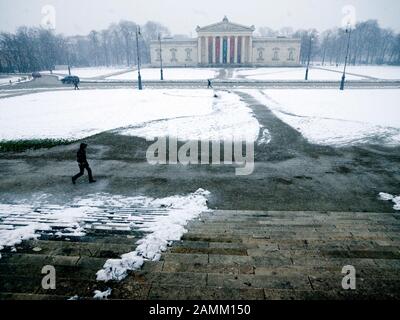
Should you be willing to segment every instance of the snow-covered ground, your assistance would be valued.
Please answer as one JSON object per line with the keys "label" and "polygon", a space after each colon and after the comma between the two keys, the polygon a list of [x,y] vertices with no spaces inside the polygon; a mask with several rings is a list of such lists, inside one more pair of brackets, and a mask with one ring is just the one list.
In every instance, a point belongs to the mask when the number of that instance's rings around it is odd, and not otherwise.
{"label": "snow-covered ground", "polygon": [[[298,80],[300,81],[305,79],[306,67],[280,68],[272,68],[264,68],[242,69],[235,69],[233,75],[233,79],[242,78],[250,80]],[[340,73],[325,70],[309,68],[309,80],[335,80],[340,81],[342,76]],[[347,80],[357,80],[364,79],[363,77],[355,76],[348,75]]]}
{"label": "snow-covered ground", "polygon": [[10,82],[11,80],[11,84],[19,83],[23,82],[30,81],[27,76],[7,76],[0,75],[0,86],[3,86],[10,85]]}
{"label": "snow-covered ground", "polygon": [[117,131],[123,135],[137,136],[149,139],[166,136],[175,137],[179,140],[231,140],[235,139],[251,141],[257,140],[259,134],[260,126],[257,120],[250,109],[241,101],[239,96],[235,94],[226,92],[218,92],[218,98],[215,98],[210,111],[204,114],[199,114],[188,116],[148,122],[140,126]]}
{"label": "snow-covered ground", "polygon": [[0,77],[0,86],[3,85],[8,85],[9,83],[9,81],[14,82],[18,81],[19,77],[13,76],[6,76],[4,77]]}
{"label": "snow-covered ground", "polygon": [[236,132],[244,132],[253,139],[258,135],[258,122],[247,107],[234,93],[218,92],[218,98],[214,98],[214,92],[210,90],[150,90],[140,91],[129,89],[116,89],[114,90],[93,90],[71,91],[47,92],[8,98],[0,100],[0,140],[43,139],[47,138],[76,140],[81,139],[101,132],[119,128],[131,128],[121,133],[149,137],[156,135],[165,136],[164,128],[170,125],[176,126],[179,139],[196,139],[203,134],[209,138],[228,138]]}
{"label": "snow-covered ground", "polygon": [[171,90],[153,90],[139,91],[128,89],[118,89],[114,90],[96,90],[75,92],[71,91],[49,92],[35,94],[0,100],[0,140],[34,139],[49,138],[79,139],[108,130],[134,125],[156,120],[177,117],[209,114],[212,110],[213,97],[212,92],[204,90],[189,90],[185,91]]}
{"label": "snow-covered ground", "polygon": [[[219,69],[203,68],[165,68],[163,72],[165,80],[202,80],[213,79],[219,74]],[[141,70],[141,75],[143,80],[160,80],[160,69],[156,68],[147,68]],[[137,70],[132,72],[130,72],[115,76],[108,77],[107,79],[112,80],[137,80],[138,74]]]}
{"label": "snow-covered ground", "polygon": [[[385,80],[389,80],[400,79],[400,66],[348,66],[347,72],[365,76]],[[330,66],[325,66],[321,68],[323,68],[331,70],[338,71],[342,72],[343,66],[338,67]]]}
{"label": "snow-covered ground", "polygon": [[266,90],[262,91],[254,90],[248,90],[254,97],[267,106],[282,120],[303,134],[312,143],[331,145],[344,145],[366,143],[374,143],[390,145],[398,145],[400,141],[400,110],[399,106],[400,96],[400,90],[393,89],[371,90],[347,90],[343,91],[328,89],[323,90]]}
{"label": "snow-covered ground", "polygon": [[[83,79],[88,79],[102,77],[106,77],[118,72],[121,72],[130,70],[131,69],[120,67],[89,67],[87,68],[71,68],[71,74],[79,77]],[[53,73],[54,74],[68,75],[69,74],[68,70],[54,70]],[[44,71],[43,74],[50,74],[50,72],[48,71]]]}
{"label": "snow-covered ground", "polygon": [[[41,230],[56,236],[71,237],[83,237],[86,231],[97,225],[99,220],[104,223],[103,228],[110,228],[116,224],[115,219],[120,209],[123,213],[121,217],[122,221],[118,224],[119,228],[123,228],[145,232],[145,236],[136,243],[138,245],[135,251],[122,255],[120,259],[108,260],[102,269],[97,274],[97,278],[102,281],[115,280],[120,280],[124,278],[128,270],[134,270],[140,268],[145,260],[158,260],[162,252],[166,250],[171,241],[179,240],[186,231],[185,227],[187,223],[203,212],[208,211],[207,204],[208,191],[200,189],[193,193],[185,195],[176,195],[165,198],[155,199],[142,196],[132,197],[104,194],[96,194],[75,198],[71,203],[63,205],[49,204],[44,195],[28,204],[0,204],[0,251],[7,247],[15,251],[15,246],[26,240],[39,238]],[[112,219],[108,219],[108,209],[113,212]],[[148,209],[155,210],[154,215]],[[141,212],[140,207],[147,210]]]}
{"label": "snow-covered ground", "polygon": [[[306,67],[282,68],[276,68],[272,67],[270,68],[235,69],[233,73],[233,78],[242,78],[252,80],[304,80]],[[353,74],[347,74],[346,79],[349,80],[366,80],[372,78],[384,80],[389,80],[400,79],[400,66],[348,66],[347,71],[349,73],[355,73]],[[309,69],[309,80],[335,80],[339,81],[342,78],[343,66],[317,66],[319,67]]]}

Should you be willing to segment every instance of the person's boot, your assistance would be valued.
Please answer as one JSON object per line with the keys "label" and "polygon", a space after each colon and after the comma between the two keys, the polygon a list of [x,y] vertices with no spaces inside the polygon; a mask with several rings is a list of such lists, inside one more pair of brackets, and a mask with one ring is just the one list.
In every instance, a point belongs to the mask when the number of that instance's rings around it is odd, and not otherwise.
{"label": "person's boot", "polygon": [[90,183],[94,183],[98,182],[94,179],[93,179],[88,182]]}
{"label": "person's boot", "polygon": [[74,177],[72,177],[72,182],[75,186],[76,183],[76,179],[75,181]]}

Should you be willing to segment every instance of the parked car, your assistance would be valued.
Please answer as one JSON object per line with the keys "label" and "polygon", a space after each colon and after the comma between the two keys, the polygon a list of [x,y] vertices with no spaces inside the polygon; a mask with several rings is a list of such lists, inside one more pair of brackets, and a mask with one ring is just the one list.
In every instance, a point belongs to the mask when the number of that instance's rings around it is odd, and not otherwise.
{"label": "parked car", "polygon": [[80,78],[76,76],[68,76],[64,78],[60,81],[64,84],[74,84],[76,81],[79,85],[80,81]]}
{"label": "parked car", "polygon": [[32,78],[37,79],[35,78],[40,78],[43,76],[38,72],[33,72],[32,74]]}

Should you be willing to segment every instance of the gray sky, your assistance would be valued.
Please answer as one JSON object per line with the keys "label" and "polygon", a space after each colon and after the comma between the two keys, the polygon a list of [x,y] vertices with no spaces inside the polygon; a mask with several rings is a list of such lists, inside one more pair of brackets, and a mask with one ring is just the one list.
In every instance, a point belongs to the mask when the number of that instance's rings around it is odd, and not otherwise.
{"label": "gray sky", "polygon": [[247,25],[264,26],[276,29],[286,26],[290,26],[296,29],[313,27],[322,30],[336,26],[340,26],[343,18],[342,8],[347,5],[354,5],[357,20],[377,19],[382,26],[391,28],[400,32],[400,0],[249,0],[0,0],[0,31],[14,31],[19,25],[39,26],[44,16],[41,11],[44,5],[53,5],[56,10],[56,31],[67,35],[88,34],[91,30],[107,28],[112,22],[118,22],[123,19],[143,23],[149,20],[158,21],[169,27],[172,33],[191,34],[195,37],[195,30],[196,24],[202,26],[220,21],[226,14],[231,21]]}

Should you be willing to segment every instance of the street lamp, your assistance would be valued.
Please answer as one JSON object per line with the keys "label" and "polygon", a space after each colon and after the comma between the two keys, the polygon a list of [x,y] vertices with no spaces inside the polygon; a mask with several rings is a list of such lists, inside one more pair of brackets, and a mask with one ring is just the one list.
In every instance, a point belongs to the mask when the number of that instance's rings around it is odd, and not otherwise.
{"label": "street lamp", "polygon": [[163,74],[163,67],[162,52],[161,36],[161,34],[159,34],[158,39],[159,39],[160,55],[160,67],[161,81],[165,80],[164,79]]}
{"label": "street lamp", "polygon": [[65,42],[67,54],[68,69],[68,73],[70,77],[71,75],[71,49],[70,51],[71,42],[68,40],[65,41]]}
{"label": "street lamp", "polygon": [[310,38],[309,44],[308,59],[306,73],[305,78],[306,82],[308,80],[309,68],[311,56],[312,44],[313,36],[311,33]]}
{"label": "street lamp", "polygon": [[139,35],[141,35],[140,31],[140,27],[138,26],[137,25],[136,32],[136,39],[137,51],[137,55],[138,73],[138,89],[140,90],[144,89],[142,87],[142,82],[140,70],[140,58],[139,41]]}
{"label": "street lamp", "polygon": [[351,32],[351,27],[349,24],[348,27],[346,29],[346,33],[348,34],[348,38],[346,54],[344,67],[343,74],[341,82],[340,89],[341,90],[343,91],[344,89],[346,74],[346,70],[348,59],[350,46]]}

